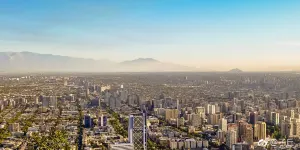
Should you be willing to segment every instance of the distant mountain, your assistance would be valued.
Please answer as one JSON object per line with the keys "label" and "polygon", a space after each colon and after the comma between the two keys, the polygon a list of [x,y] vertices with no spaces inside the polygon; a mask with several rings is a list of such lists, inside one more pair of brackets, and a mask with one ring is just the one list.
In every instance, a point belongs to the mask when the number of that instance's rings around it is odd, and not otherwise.
{"label": "distant mountain", "polygon": [[228,72],[233,73],[242,73],[243,71],[237,68],[233,69],[232,69]]}
{"label": "distant mountain", "polygon": [[114,62],[107,60],[98,60],[90,59],[78,58],[48,54],[41,54],[29,52],[0,52],[0,72],[62,72],[149,72],[180,71],[192,71],[196,69],[169,63],[164,63],[154,59],[150,58],[141,58],[133,60],[121,62],[121,63]]}
{"label": "distant mountain", "polygon": [[159,61],[152,58],[137,58],[139,59],[131,60],[122,62],[120,63],[125,64],[140,63],[158,63]]}

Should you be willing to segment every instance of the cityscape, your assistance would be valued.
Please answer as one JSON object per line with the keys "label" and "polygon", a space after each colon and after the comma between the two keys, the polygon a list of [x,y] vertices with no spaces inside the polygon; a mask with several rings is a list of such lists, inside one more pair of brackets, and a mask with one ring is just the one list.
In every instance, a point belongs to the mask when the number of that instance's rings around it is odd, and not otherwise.
{"label": "cityscape", "polygon": [[115,0],[0,0],[0,150],[300,150],[300,60],[300,0]]}
{"label": "cityscape", "polygon": [[1,90],[0,113],[1,117],[0,128],[0,138],[1,146],[5,149],[96,149],[109,149],[113,150],[126,149],[241,149],[296,149],[300,147],[300,115],[299,111],[300,101],[300,74],[290,72],[282,73],[248,73],[244,72],[200,73],[193,73],[175,72],[173,73],[111,73],[89,74],[85,73],[71,74],[33,74],[1,75]]}

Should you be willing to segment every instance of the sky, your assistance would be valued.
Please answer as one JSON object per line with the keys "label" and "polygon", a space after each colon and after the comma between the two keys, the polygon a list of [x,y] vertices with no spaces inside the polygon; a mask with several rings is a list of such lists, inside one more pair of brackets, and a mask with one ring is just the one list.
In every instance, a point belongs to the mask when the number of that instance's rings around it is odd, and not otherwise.
{"label": "sky", "polygon": [[99,59],[108,59],[114,61],[121,61],[139,58],[154,58],[161,61],[213,70],[226,70],[232,68],[239,68],[244,70],[283,69],[287,67],[300,67],[300,0],[294,0],[285,1],[281,0],[83,0],[0,0],[0,52],[12,51],[16,52],[23,51]]}

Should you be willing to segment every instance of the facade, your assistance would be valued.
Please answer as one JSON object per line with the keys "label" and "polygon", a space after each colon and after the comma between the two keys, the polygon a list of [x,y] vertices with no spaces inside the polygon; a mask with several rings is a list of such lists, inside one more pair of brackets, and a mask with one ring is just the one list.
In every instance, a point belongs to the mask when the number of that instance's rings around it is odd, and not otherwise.
{"label": "facade", "polygon": [[201,114],[192,114],[192,117],[190,118],[192,118],[190,122],[191,122],[191,125],[196,127],[201,125],[202,121],[202,119],[200,115]]}
{"label": "facade", "polygon": [[227,119],[223,118],[221,118],[219,122],[220,122],[219,127],[219,129],[226,132],[227,130]]}
{"label": "facade", "polygon": [[271,123],[274,125],[279,125],[279,113],[275,112],[271,112]]}
{"label": "facade", "polygon": [[257,112],[251,112],[250,115],[250,124],[255,125],[257,121],[258,117]]}
{"label": "facade", "polygon": [[92,119],[90,115],[85,115],[84,118],[84,124],[85,128],[91,128],[92,126]]}
{"label": "facade", "polygon": [[179,111],[176,109],[166,109],[165,112],[165,118],[166,120],[177,119],[179,114]]}
{"label": "facade", "polygon": [[234,130],[229,130],[228,132],[227,130],[226,139],[226,145],[231,148],[232,148],[233,144],[236,144],[237,142],[237,132]]}
{"label": "facade", "polygon": [[146,120],[146,114],[144,113],[140,113],[136,114],[131,114],[129,117],[128,135],[129,141],[131,143],[134,145],[134,150],[146,150],[147,148],[147,137]]}
{"label": "facade", "polygon": [[107,126],[107,116],[106,116],[102,114],[98,119],[98,125],[102,127]]}
{"label": "facade", "polygon": [[266,138],[266,123],[264,122],[257,122],[257,124],[255,124],[254,129],[254,139],[258,140],[258,141],[262,139],[265,140]]}
{"label": "facade", "polygon": [[215,114],[216,112],[215,105],[208,104],[206,109],[206,113],[209,114]]}

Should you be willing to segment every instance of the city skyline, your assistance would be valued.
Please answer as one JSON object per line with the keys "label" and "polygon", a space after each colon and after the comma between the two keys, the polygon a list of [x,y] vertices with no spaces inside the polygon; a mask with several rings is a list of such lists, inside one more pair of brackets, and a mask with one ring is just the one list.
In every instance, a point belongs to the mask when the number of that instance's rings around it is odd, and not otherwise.
{"label": "city skyline", "polygon": [[225,71],[234,68],[239,68],[246,71],[300,71],[300,64],[297,57],[300,53],[299,19],[300,13],[298,9],[300,1],[292,0],[287,3],[279,0],[251,1],[184,1],[92,1],[84,2],[80,1],[64,2],[54,0],[45,2],[33,0],[27,1],[14,0],[1,2],[0,11],[0,52],[12,51],[16,52],[27,51],[44,54],[51,54],[82,58],[107,59],[118,62],[140,58],[153,58],[163,62],[168,62],[198,68],[202,70],[208,70]]}

